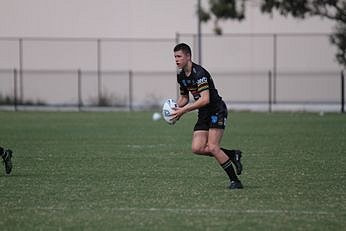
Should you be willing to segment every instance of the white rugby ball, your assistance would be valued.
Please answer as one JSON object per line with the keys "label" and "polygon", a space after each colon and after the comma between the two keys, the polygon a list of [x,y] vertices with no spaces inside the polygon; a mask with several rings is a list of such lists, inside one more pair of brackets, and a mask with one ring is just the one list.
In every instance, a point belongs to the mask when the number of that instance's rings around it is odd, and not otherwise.
{"label": "white rugby ball", "polygon": [[157,112],[155,112],[154,114],[153,112],[152,119],[152,120],[157,121],[161,119],[161,114]]}
{"label": "white rugby ball", "polygon": [[174,124],[176,121],[176,119],[171,119],[173,118],[172,113],[174,112],[174,108],[178,108],[178,106],[175,101],[176,100],[170,99],[168,99],[164,102],[162,110],[162,115],[165,121],[170,124]]}

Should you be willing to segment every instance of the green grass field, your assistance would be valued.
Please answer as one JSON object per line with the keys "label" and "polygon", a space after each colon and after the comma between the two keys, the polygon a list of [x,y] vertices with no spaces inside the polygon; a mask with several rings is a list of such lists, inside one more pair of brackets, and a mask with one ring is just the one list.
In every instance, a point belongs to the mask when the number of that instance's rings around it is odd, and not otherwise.
{"label": "green grass field", "polygon": [[110,112],[106,113],[46,112],[0,112],[0,145],[12,148],[14,152],[14,168],[11,175],[5,176],[4,167],[0,164],[0,230],[238,230],[346,230],[346,116],[339,114],[327,114],[320,116],[316,113],[259,113],[239,112],[231,113],[222,146],[242,149],[244,153],[243,163],[245,168],[241,178],[244,185],[244,190],[227,190],[228,180],[226,175],[213,158],[190,154],[191,130],[195,120],[196,113],[189,113],[174,126],[170,126],[161,121],[151,121],[152,112]]}

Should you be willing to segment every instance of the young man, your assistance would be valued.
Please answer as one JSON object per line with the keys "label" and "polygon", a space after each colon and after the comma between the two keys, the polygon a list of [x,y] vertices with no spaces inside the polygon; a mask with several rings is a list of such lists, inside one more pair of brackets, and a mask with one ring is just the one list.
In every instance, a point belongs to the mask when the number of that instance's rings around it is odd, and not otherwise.
{"label": "young man", "polygon": [[5,168],[6,174],[10,174],[12,169],[12,164],[11,160],[12,156],[12,150],[8,149],[4,149],[3,147],[0,147],[0,155],[3,159],[3,163],[5,164]]}
{"label": "young man", "polygon": [[[221,148],[220,144],[224,131],[228,112],[225,103],[219,95],[211,77],[207,70],[200,66],[192,62],[191,55],[191,49],[187,44],[182,43],[175,46],[174,51],[175,61],[178,69],[177,80],[180,86],[180,96],[177,100],[178,108],[174,111],[175,118],[179,119],[184,114],[190,111],[198,109],[198,120],[194,128],[192,143],[192,152],[196,154],[211,156],[215,158],[230,178],[230,189],[239,189],[243,188],[242,184],[235,172],[232,163],[234,164],[238,175],[240,175],[242,170],[242,165],[240,161],[241,157],[241,151],[237,150],[229,150]],[[195,101],[189,104],[189,93],[190,91]]]}

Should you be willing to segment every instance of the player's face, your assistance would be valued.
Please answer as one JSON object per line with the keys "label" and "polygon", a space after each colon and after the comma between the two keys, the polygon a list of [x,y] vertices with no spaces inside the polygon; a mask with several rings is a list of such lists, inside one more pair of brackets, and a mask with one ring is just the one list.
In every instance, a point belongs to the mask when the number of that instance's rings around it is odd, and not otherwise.
{"label": "player's face", "polygon": [[183,69],[187,65],[190,60],[190,56],[189,54],[185,54],[183,51],[179,50],[179,51],[174,52],[175,61],[177,66],[179,69]]}

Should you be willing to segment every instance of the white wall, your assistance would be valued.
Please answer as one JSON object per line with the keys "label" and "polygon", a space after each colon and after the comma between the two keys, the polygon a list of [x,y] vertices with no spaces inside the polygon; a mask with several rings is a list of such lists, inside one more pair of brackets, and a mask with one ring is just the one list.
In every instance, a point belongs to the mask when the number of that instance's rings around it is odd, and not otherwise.
{"label": "white wall", "polygon": [[[173,74],[175,69],[172,50],[176,33],[197,33],[196,0],[0,0],[0,37],[40,37],[115,38],[168,38],[172,40],[156,41],[149,43],[142,41],[107,41],[102,43],[102,70],[160,71]],[[219,90],[226,99],[242,101],[265,101],[267,97],[267,71],[273,69],[273,37],[227,37],[203,37],[203,65],[210,70],[217,80]],[[309,97],[317,101],[336,101],[339,95],[338,78],[337,72],[342,68],[334,60],[335,48],[331,46],[327,37],[279,37],[277,47],[277,71],[299,71],[300,78],[315,78],[310,73],[306,77],[305,72],[334,71],[322,77],[335,82],[322,99],[319,94],[324,90],[325,82],[318,83],[315,88],[317,93]],[[39,41],[25,39],[23,43],[23,69],[42,69],[97,70],[97,48],[96,40],[80,42],[62,41]],[[249,4],[245,21],[239,22],[233,21],[221,22],[224,33],[331,33],[334,23],[317,17],[300,20],[289,17],[262,15],[255,0]],[[151,78],[136,75],[140,79],[135,85],[136,100],[149,96],[154,92],[158,93],[153,98],[163,98],[168,91],[171,96],[175,94],[175,89],[162,89],[156,75]],[[19,67],[19,55],[18,40],[0,40],[0,69]],[[37,83],[31,83],[37,76],[27,74],[25,96],[33,98],[51,98],[48,82],[45,89],[38,89],[41,79],[36,79]],[[303,99],[309,91],[311,81],[300,85],[300,79],[296,78],[293,89],[302,88],[296,95],[299,99]],[[12,77],[10,73],[0,75],[0,93],[14,89],[4,82],[11,84]],[[297,100],[286,94],[286,78],[277,83],[281,88],[282,100]],[[75,90],[75,73],[70,76],[51,76],[56,80],[69,79]],[[202,33],[213,33],[213,21],[202,26]],[[142,88],[142,86],[153,81],[158,83],[154,89]],[[257,72],[257,77],[241,74],[237,76],[234,72]],[[107,89],[117,84],[112,83],[104,86],[108,92],[116,92],[117,89]],[[182,37],[182,41],[192,42],[191,37]],[[166,73],[165,77],[167,81],[175,81]],[[73,91],[67,101],[72,98],[76,99],[76,95]],[[202,0],[202,4],[206,7],[208,0]],[[224,72],[233,73],[232,76],[225,75]],[[94,87],[91,95],[97,95]],[[38,78],[48,78],[45,74]],[[64,101],[59,98],[55,102]],[[55,83],[53,87],[62,83]]]}
{"label": "white wall", "polygon": [[[195,33],[197,29],[197,22],[195,13],[196,9],[197,0],[0,0],[0,36],[39,36],[48,37],[53,36],[62,37],[174,37],[176,32],[185,33]],[[331,32],[333,23],[328,20],[322,20],[316,17],[303,20],[299,20],[290,18],[286,18],[276,15],[272,18],[267,15],[262,15],[257,5],[253,3],[248,6],[246,21],[240,22],[227,22],[221,24],[225,32],[251,32],[255,33],[270,32]],[[212,32],[212,21],[206,25],[203,25],[203,32]],[[202,0],[203,4],[206,8],[208,0]]]}

